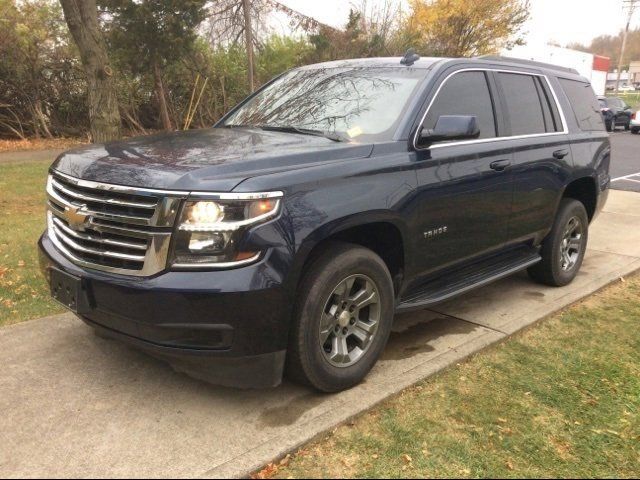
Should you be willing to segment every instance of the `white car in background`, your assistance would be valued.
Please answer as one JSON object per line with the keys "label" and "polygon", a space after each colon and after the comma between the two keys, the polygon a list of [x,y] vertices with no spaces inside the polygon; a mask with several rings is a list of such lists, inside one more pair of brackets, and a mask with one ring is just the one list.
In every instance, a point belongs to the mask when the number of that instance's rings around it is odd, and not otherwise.
{"label": "white car in background", "polygon": [[631,117],[630,125],[630,129],[633,134],[639,134],[640,132],[640,116],[639,112],[634,112]]}
{"label": "white car in background", "polygon": [[636,88],[632,85],[623,85],[618,88],[618,92],[635,92],[636,90]]}

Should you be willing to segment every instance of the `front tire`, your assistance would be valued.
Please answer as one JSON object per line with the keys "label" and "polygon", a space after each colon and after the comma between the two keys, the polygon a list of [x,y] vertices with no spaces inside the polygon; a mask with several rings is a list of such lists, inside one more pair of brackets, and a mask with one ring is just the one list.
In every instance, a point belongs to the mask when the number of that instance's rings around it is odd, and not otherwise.
{"label": "front tire", "polygon": [[541,252],[542,260],[528,269],[530,277],[540,283],[558,287],[567,285],[573,281],[580,270],[587,247],[589,219],[584,205],[579,201],[569,198],[565,198],[561,201],[552,230],[542,243]]}
{"label": "front tire", "polygon": [[356,245],[332,241],[307,269],[298,292],[294,324],[287,359],[287,375],[294,380],[311,386],[323,392],[338,392],[352,387],[361,382],[378,360],[388,340],[394,315],[394,290],[390,273],[382,259],[372,251]]}
{"label": "front tire", "polygon": [[632,134],[639,134],[640,132],[640,128],[633,128],[631,131]]}

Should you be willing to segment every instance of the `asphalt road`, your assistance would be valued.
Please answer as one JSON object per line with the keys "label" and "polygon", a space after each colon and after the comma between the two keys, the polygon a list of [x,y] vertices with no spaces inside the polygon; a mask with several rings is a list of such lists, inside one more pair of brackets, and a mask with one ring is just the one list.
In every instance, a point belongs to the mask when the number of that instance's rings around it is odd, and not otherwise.
{"label": "asphalt road", "polygon": [[640,192],[640,135],[636,135],[619,130],[611,134],[612,150],[613,148],[611,167],[612,189]]}

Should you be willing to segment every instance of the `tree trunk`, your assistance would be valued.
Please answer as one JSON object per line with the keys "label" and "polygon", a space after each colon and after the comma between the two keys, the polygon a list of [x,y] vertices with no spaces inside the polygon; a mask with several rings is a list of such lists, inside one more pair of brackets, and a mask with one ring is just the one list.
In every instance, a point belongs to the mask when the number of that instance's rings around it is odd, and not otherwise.
{"label": "tree trunk", "polygon": [[248,81],[250,92],[253,93],[255,88],[254,73],[254,61],[253,38],[250,10],[250,0],[243,0],[244,23],[245,37],[248,65]]}
{"label": "tree trunk", "polygon": [[154,59],[153,66],[156,95],[158,102],[162,124],[164,130],[172,130],[172,124],[167,105],[165,90],[160,68],[157,61]]}
{"label": "tree trunk", "polygon": [[88,82],[88,98],[91,135],[94,142],[104,142],[120,138],[121,134],[121,121],[118,108],[117,90],[113,79],[105,44],[98,22],[97,9],[95,0],[60,0],[66,21],[72,36],[79,50],[83,66]]}

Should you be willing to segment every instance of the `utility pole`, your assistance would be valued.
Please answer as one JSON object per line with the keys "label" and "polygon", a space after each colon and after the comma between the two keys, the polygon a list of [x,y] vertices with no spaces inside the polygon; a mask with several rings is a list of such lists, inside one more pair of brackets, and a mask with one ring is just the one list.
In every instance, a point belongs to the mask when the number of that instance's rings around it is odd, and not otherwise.
{"label": "utility pole", "polygon": [[248,81],[250,92],[253,93],[255,89],[254,72],[254,61],[253,36],[250,8],[250,0],[242,0],[245,26],[245,37],[248,66]]}
{"label": "utility pole", "polygon": [[628,17],[625,30],[623,36],[623,40],[621,48],[618,66],[617,76],[616,83],[616,92],[619,88],[621,74],[627,42],[629,30],[634,12],[638,4],[638,0],[623,0],[623,8],[628,8]]}

